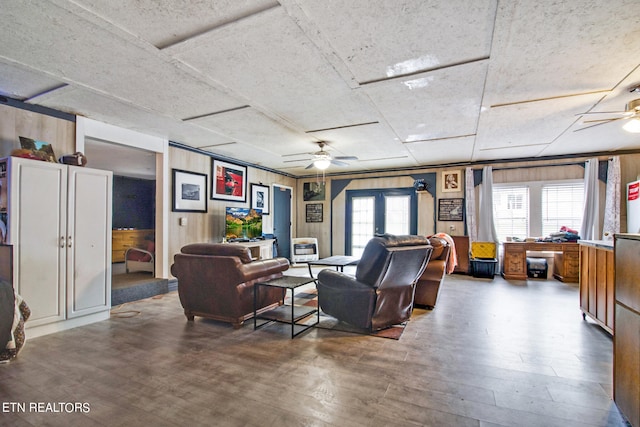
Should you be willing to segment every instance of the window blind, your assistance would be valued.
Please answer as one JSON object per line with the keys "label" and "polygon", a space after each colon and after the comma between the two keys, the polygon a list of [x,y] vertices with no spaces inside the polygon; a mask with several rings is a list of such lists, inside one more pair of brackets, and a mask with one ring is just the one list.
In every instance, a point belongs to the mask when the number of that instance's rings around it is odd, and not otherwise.
{"label": "window blind", "polygon": [[576,230],[580,230],[584,208],[584,183],[580,182],[571,184],[558,184],[544,185],[542,189],[542,230],[544,237],[557,232],[564,226]]}

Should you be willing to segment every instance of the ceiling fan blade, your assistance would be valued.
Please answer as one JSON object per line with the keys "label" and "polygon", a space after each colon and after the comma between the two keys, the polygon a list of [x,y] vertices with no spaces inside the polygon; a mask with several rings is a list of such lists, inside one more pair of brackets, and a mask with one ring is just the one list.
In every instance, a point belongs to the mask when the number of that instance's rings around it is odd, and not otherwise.
{"label": "ceiling fan blade", "polygon": [[582,122],[585,123],[591,123],[602,122],[606,122],[615,121],[623,119],[627,119],[627,117],[621,117],[619,118],[602,119],[592,120],[586,120]]}
{"label": "ceiling fan blade", "polygon": [[626,114],[630,112],[628,111],[604,111],[600,112],[590,111],[589,112],[585,112],[576,114],[576,116],[586,115],[593,114]]}
{"label": "ceiling fan blade", "polygon": [[307,162],[312,160],[309,158],[301,158],[303,159],[288,160],[284,160],[283,163],[287,163],[302,162]]}
{"label": "ceiling fan blade", "polygon": [[348,166],[349,164],[345,162],[333,159],[331,159],[331,164],[338,166]]}
{"label": "ceiling fan blade", "polygon": [[313,162],[311,163],[307,166],[306,165],[305,170],[314,167],[314,163]]}
{"label": "ceiling fan blade", "polygon": [[333,158],[339,160],[358,160],[358,157],[354,156],[337,156]]}
{"label": "ceiling fan blade", "polygon": [[598,126],[605,124],[607,124],[613,121],[620,120],[618,119],[611,119],[613,120],[605,121],[588,126],[579,129],[575,129],[574,132],[579,131],[580,131]]}

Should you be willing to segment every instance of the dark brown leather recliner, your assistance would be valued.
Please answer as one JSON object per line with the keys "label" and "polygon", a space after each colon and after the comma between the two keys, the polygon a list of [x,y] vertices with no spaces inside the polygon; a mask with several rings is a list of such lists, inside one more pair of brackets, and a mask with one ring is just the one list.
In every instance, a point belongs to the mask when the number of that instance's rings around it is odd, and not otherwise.
{"label": "dark brown leather recliner", "polygon": [[428,264],[423,273],[417,281],[414,300],[414,305],[419,306],[423,306],[431,309],[435,307],[437,300],[447,269],[447,264],[450,256],[451,248],[449,244],[445,239],[437,237],[431,237],[429,240],[433,250]]}
{"label": "dark brown leather recliner", "polygon": [[318,275],[317,289],[319,305],[324,313],[357,327],[370,330],[379,330],[408,320],[412,314],[415,282],[422,273],[429,260],[432,249],[427,238],[420,236],[402,236],[384,235],[374,237],[368,243],[357,267],[355,277],[350,275],[328,269],[322,270]]}
{"label": "dark brown leather recliner", "polygon": [[[240,245],[199,243],[184,246],[179,254],[174,255],[174,263],[171,268],[171,272],[178,280],[178,292],[185,315],[189,321],[194,320],[194,315],[230,323],[238,327],[246,320],[253,317],[254,301],[254,284],[282,276],[289,267],[289,261],[283,257],[253,261],[249,249]],[[277,288],[265,288],[260,291],[257,303],[258,313],[282,303],[285,291]]]}

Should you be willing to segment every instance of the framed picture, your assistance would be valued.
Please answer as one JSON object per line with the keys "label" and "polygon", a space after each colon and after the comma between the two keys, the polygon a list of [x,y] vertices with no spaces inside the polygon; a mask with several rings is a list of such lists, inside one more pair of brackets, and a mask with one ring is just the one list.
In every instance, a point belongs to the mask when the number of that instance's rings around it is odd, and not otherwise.
{"label": "framed picture", "polygon": [[211,199],[215,199],[233,201],[246,202],[247,196],[247,167],[230,163],[215,159],[212,159],[212,171],[211,178],[212,182]]}
{"label": "framed picture", "polygon": [[263,215],[269,215],[270,211],[270,187],[259,184],[255,184],[251,183],[251,201],[250,205],[252,209],[257,209],[261,210]]}
{"label": "framed picture", "polygon": [[306,205],[306,222],[308,223],[323,222],[323,203],[312,203]]}
{"label": "framed picture", "polygon": [[442,171],[442,192],[457,192],[461,191],[461,171]]}
{"label": "framed picture", "polygon": [[208,178],[206,174],[194,173],[177,169],[172,169],[173,175],[173,201],[172,210],[175,212],[201,212],[206,213],[208,208],[207,201],[207,182]]}
{"label": "framed picture", "polygon": [[325,184],[320,182],[307,182],[303,184],[303,201],[325,201]]}
{"label": "framed picture", "polygon": [[446,199],[438,199],[438,221],[463,221],[464,209],[464,198],[450,198]]}

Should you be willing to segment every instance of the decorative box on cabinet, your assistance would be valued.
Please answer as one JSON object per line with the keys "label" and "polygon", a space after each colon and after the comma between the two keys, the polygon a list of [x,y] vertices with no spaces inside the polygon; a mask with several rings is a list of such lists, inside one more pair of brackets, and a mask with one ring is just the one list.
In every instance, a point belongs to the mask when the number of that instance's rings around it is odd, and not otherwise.
{"label": "decorative box on cabinet", "polygon": [[112,172],[20,158],[11,157],[0,160],[0,177],[3,189],[7,188],[7,197],[0,202],[0,212],[8,225],[7,243],[14,245],[14,289],[25,299],[31,310],[31,316],[25,327],[30,338],[109,318],[111,282],[111,240]]}
{"label": "decorative box on cabinet", "polygon": [[614,400],[617,406],[633,426],[640,427],[640,262],[640,235],[620,234],[615,236],[614,250],[615,262],[615,320],[614,343],[614,371],[613,376]]}

